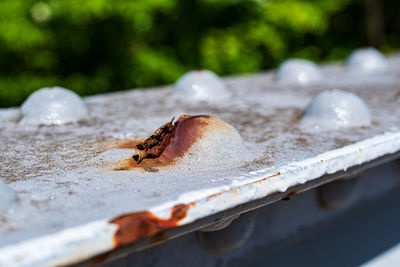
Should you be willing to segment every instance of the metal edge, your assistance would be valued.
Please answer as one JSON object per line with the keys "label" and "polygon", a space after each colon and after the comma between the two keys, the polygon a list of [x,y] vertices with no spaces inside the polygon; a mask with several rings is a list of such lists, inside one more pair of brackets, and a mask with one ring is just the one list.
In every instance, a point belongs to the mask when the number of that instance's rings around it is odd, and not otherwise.
{"label": "metal edge", "polygon": [[[281,167],[279,172],[269,169],[264,169],[249,173],[241,183],[227,187],[216,188],[211,195],[209,191],[193,192],[190,200],[190,194],[186,194],[175,201],[158,206],[145,211],[121,215],[116,218],[100,220],[45,236],[0,248],[0,266],[53,266],[68,265],[84,261],[92,257],[114,250],[119,247],[128,247],[135,243],[130,249],[138,250],[163,241],[159,234],[168,231],[174,237],[196,229],[195,225],[203,227],[208,224],[215,223],[215,216],[209,216],[222,213],[221,220],[242,212],[266,205],[296,193],[307,190],[336,179],[359,172],[366,168],[383,163],[378,158],[387,161],[398,157],[398,153],[387,157],[382,157],[400,151],[400,132],[393,132],[380,135],[337,149],[320,154],[315,157],[292,163]],[[143,223],[151,227],[151,231],[146,234],[141,233]],[[373,160],[377,161],[350,170],[346,173],[347,169]],[[191,224],[195,221],[204,218],[214,218],[198,222]],[[178,226],[188,225],[187,231]],[[152,242],[148,241],[149,237],[153,237]]]}

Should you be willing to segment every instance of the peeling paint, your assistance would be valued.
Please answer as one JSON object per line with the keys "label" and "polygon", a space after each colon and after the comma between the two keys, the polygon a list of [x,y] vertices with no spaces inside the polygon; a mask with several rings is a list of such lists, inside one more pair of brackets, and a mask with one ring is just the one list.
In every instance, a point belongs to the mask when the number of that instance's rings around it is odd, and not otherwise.
{"label": "peeling paint", "polygon": [[[191,115],[181,115],[175,123],[171,121],[158,128],[151,136],[146,139],[140,139],[117,142],[114,148],[133,149],[136,151],[131,158],[120,160],[117,164],[113,164],[113,170],[132,170],[136,169],[155,172],[161,169],[168,169],[181,163],[186,166],[193,165],[192,168],[199,168],[200,164],[207,169],[207,166],[220,166],[216,169],[231,164],[235,166],[250,160],[251,156],[238,132],[230,125],[214,116],[202,115],[193,116]],[[227,159],[222,163],[221,158]]]}
{"label": "peeling paint", "polygon": [[189,115],[181,115],[172,127],[171,122],[166,124],[161,127],[151,136],[145,140],[141,139],[133,140],[129,140],[117,143],[116,148],[133,148],[143,154],[148,152],[138,146],[153,137],[161,129],[166,126],[170,126],[169,128],[170,134],[166,134],[161,137],[157,155],[153,157],[144,155],[142,160],[138,161],[131,158],[123,160],[114,170],[126,170],[142,168],[142,169],[172,165],[178,158],[183,157],[193,144],[200,138],[201,138],[205,128],[209,123],[210,116],[204,115],[193,116]]}
{"label": "peeling paint", "polygon": [[114,247],[118,247],[124,245],[126,245],[162,232],[168,229],[176,227],[180,221],[186,217],[190,205],[184,204],[179,204],[172,207],[170,218],[164,219],[159,218],[149,211],[145,211],[126,214],[122,215],[111,220],[110,223],[118,225],[118,229],[114,235]]}

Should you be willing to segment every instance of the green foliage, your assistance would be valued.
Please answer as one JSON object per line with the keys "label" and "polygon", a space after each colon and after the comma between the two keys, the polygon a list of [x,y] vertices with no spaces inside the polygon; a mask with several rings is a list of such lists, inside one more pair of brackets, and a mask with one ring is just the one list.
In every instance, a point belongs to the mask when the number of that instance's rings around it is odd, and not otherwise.
{"label": "green foliage", "polygon": [[287,57],[300,56],[314,60],[335,59],[345,56],[350,50],[364,42],[364,35],[359,35],[351,43],[334,23],[336,17],[346,13],[349,6],[362,8],[362,1],[338,0],[139,0],[132,1],[118,0],[45,0],[41,1],[27,0],[0,0],[0,106],[19,105],[32,91],[45,86],[59,85],[70,88],[83,95],[172,83],[185,71],[203,68],[212,70],[222,75],[251,72],[274,67]]}

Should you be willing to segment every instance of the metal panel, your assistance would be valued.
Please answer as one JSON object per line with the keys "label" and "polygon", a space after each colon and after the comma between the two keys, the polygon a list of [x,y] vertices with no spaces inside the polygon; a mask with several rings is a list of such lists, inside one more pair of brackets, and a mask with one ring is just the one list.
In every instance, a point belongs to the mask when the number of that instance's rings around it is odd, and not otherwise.
{"label": "metal panel", "polygon": [[[0,138],[0,161],[2,165],[1,176],[18,192],[19,204],[0,227],[0,265],[45,265],[49,266],[71,264],[125,245],[136,243],[138,248],[150,245],[146,238],[155,237],[154,244],[160,241],[160,233],[176,228],[174,236],[206,226],[220,220],[292,195],[346,175],[345,170],[382,159],[395,158],[400,150],[400,118],[399,103],[396,99],[399,79],[398,57],[392,57],[391,63],[393,67],[389,72],[371,77],[351,76],[342,67],[328,66],[323,68],[325,83],[314,87],[282,86],[274,80],[273,74],[269,73],[245,77],[230,78],[225,81],[234,96],[231,101],[218,104],[189,104],[170,99],[170,88],[128,92],[86,98],[91,120],[77,124],[37,127],[22,125],[9,116],[11,110],[3,111]],[[182,114],[212,114],[228,122],[238,130],[254,157],[254,161],[234,169],[209,171],[192,169],[191,173],[172,169],[155,172],[113,171],[109,164],[132,155],[132,150],[114,148],[115,141],[123,141],[144,137],[174,116]],[[308,101],[318,92],[328,88],[339,88],[357,93],[367,102],[372,114],[373,126],[317,132],[299,127],[298,119]],[[201,218],[200,225],[185,229],[178,226],[193,225]],[[148,226],[145,231],[140,227],[144,224]]]}

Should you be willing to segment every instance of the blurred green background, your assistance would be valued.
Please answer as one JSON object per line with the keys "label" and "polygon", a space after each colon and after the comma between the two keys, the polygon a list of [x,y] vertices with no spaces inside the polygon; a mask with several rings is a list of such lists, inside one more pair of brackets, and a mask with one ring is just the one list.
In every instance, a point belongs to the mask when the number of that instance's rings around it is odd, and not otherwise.
{"label": "blurred green background", "polygon": [[92,94],[172,83],[182,74],[188,70],[206,68],[223,75],[254,72],[275,67],[287,57],[302,57],[317,61],[326,61],[343,59],[355,48],[363,46],[375,46],[385,52],[392,52],[400,47],[399,31],[400,27],[399,4],[397,0],[312,0],[138,0],[134,1],[112,0],[55,0],[43,1],[21,0],[0,0],[0,107],[20,105],[31,92],[41,87],[58,85],[74,90],[81,95]]}

